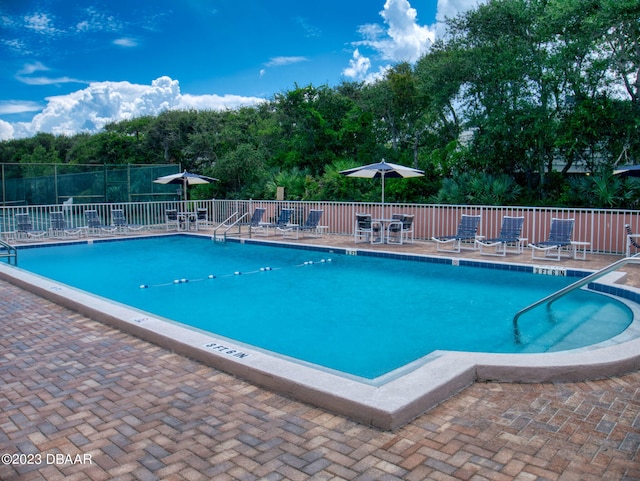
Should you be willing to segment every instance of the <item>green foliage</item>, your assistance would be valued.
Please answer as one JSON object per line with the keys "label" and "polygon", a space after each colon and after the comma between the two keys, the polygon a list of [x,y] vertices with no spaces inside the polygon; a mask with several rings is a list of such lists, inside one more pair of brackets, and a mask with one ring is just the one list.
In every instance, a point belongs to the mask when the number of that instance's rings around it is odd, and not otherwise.
{"label": "green foliage", "polygon": [[284,189],[284,200],[314,200],[317,189],[317,182],[308,169],[300,169],[296,166],[289,170],[272,173],[266,185],[266,197],[272,199],[276,198],[277,190],[278,186]]}
{"label": "green foliage", "polygon": [[583,176],[570,178],[563,194],[563,202],[571,205],[588,207],[595,206],[613,208],[637,208],[640,201],[640,179],[634,178],[622,178],[614,176],[610,173],[602,173],[591,176]]}
{"label": "green foliage", "polygon": [[263,193],[263,188],[267,175],[264,151],[249,144],[241,144],[237,148],[218,160],[212,170],[212,176],[220,180],[213,185],[217,197],[240,198],[260,198]]}
{"label": "green foliage", "polygon": [[476,174],[464,173],[456,177],[444,179],[440,191],[433,197],[432,202],[440,204],[463,204],[486,205],[507,205],[514,204],[517,200],[522,190],[511,177],[504,175],[495,176],[488,174]]}
{"label": "green foliage", "polygon": [[360,201],[364,200],[363,187],[366,192],[366,186],[362,185],[363,179],[359,179],[349,178],[339,173],[342,170],[353,168],[358,166],[353,162],[345,161],[334,161],[332,164],[327,166],[324,173],[321,178],[319,186],[319,191],[321,198],[330,199],[338,201]]}
{"label": "green foliage", "polygon": [[[385,194],[389,201],[416,202],[431,198],[439,202],[483,204],[523,203],[609,207],[627,207],[638,204],[637,182],[611,176],[612,165],[623,157],[627,163],[640,163],[640,26],[640,3],[636,0],[489,0],[447,22],[448,32],[414,65],[403,62],[393,66],[374,83],[342,83],[337,86],[297,86],[257,106],[224,111],[167,111],[155,117],[143,117],[107,125],[102,133],[58,137],[42,133],[31,138],[0,142],[0,163],[19,163],[24,176],[47,175],[47,163],[83,164],[176,163],[185,169],[217,177],[221,182],[191,189],[192,197],[275,198],[277,187],[284,187],[286,199],[379,201],[381,182],[343,178],[339,170],[384,159],[425,170],[425,178],[387,181]],[[577,168],[592,176],[571,175]]]}
{"label": "green foliage", "polygon": [[453,176],[465,171],[469,167],[468,156],[468,149],[461,146],[459,140],[454,140],[440,148],[435,148],[430,154],[425,166],[423,167],[427,175],[435,175],[446,178]]}

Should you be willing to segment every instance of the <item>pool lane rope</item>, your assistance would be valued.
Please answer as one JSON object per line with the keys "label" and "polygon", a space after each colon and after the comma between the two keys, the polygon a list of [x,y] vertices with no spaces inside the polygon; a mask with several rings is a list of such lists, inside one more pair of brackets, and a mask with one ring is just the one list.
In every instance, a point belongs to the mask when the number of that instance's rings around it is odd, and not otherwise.
{"label": "pool lane rope", "polygon": [[[155,284],[142,284],[138,287],[141,289],[145,289],[157,287],[164,287],[172,285],[184,284],[192,282],[200,282],[215,279],[220,279],[240,276],[245,275],[259,274],[259,273],[286,269],[286,267],[278,267],[274,268],[268,266],[262,267],[256,270],[242,272],[240,271],[236,271],[218,276],[211,274],[205,278],[189,279],[185,278],[175,279],[170,282]],[[323,259],[316,261],[311,260],[289,267],[298,268],[318,264],[322,264],[331,263],[333,259],[329,258],[327,259]]]}

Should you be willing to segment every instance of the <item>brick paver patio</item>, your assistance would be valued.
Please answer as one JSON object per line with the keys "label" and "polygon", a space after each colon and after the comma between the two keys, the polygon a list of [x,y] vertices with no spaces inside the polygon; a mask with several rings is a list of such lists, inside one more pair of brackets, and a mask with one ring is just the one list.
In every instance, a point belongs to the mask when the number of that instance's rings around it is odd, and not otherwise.
{"label": "brick paver patio", "polygon": [[84,317],[6,283],[0,281],[0,347],[3,357],[0,366],[0,481],[27,480],[351,480],[640,480],[640,371],[613,378],[581,383],[545,384],[477,383],[395,432],[382,432],[255,386]]}

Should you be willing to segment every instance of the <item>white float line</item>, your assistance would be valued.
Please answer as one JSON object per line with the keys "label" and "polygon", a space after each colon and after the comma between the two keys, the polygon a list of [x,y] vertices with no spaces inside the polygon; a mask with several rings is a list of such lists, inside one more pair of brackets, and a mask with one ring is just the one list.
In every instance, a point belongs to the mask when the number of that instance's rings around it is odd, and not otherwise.
{"label": "white float line", "polygon": [[[182,279],[176,279],[171,282],[169,282],[158,284],[145,284],[139,285],[140,289],[145,289],[155,287],[164,287],[172,285],[182,284],[205,281],[215,279],[221,279],[243,275],[249,275],[264,272],[282,270],[286,268],[282,267],[278,268],[266,267],[261,267],[260,269],[246,272],[236,271],[231,274],[226,274],[219,276],[211,274],[206,278],[192,279],[180,278]],[[331,258],[327,259],[322,259],[319,261],[305,261],[304,263],[295,265],[292,267],[302,267],[311,265],[328,263],[333,262]]]}

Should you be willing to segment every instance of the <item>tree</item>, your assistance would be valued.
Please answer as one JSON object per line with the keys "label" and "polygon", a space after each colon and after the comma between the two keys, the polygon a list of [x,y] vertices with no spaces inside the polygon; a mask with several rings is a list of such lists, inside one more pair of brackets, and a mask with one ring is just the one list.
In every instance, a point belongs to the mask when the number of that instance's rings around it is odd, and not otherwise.
{"label": "tree", "polygon": [[[635,152],[640,124],[637,113],[626,107],[633,103],[638,68],[637,53],[633,49],[638,43],[638,2],[607,0],[493,0],[450,21],[450,39],[440,44],[420,62],[421,66],[438,65],[433,56],[446,57],[458,69],[450,88],[461,93],[457,110],[473,136],[469,145],[470,156],[466,168],[496,174],[505,173],[514,178],[523,178],[530,192],[536,190],[538,199],[545,194],[545,180],[559,164],[566,179],[571,166],[580,165],[594,171],[609,164],[623,152]],[[619,92],[626,89],[633,102],[621,101]]]}
{"label": "tree", "polygon": [[552,93],[555,88],[553,76],[549,74],[545,64],[546,56],[545,42],[538,21],[544,2],[535,0],[494,0],[462,15],[451,23],[453,34],[452,46],[467,67],[467,78],[463,87],[467,101],[466,111],[467,127],[472,127],[474,134],[472,148],[478,167],[489,173],[505,173],[513,177],[518,172],[525,172],[530,185],[537,183],[530,177],[540,175],[545,161],[551,158],[554,123]]}
{"label": "tree", "polygon": [[194,111],[184,111],[168,110],[158,115],[155,121],[150,125],[144,140],[146,149],[161,162],[165,163],[169,163],[173,162],[182,164],[184,168],[191,169],[191,159],[185,157],[185,150],[189,142],[189,136],[193,131],[193,127],[198,114]]}
{"label": "tree", "polygon": [[325,86],[317,88],[312,86],[298,87],[291,91],[276,95],[273,105],[277,121],[281,129],[281,141],[278,149],[274,153],[274,163],[288,169],[293,167],[308,168],[314,176],[321,175],[326,164],[331,164],[336,158],[341,158],[344,152],[340,142],[342,130],[342,120],[347,112],[352,111],[353,103],[350,99]]}
{"label": "tree", "polygon": [[235,150],[229,152],[219,159],[212,171],[212,175],[220,180],[212,185],[215,192],[226,197],[253,198],[260,198],[264,193],[264,186],[266,182],[266,176],[265,159],[264,152],[252,145],[244,143],[237,146]]}
{"label": "tree", "polygon": [[[496,202],[496,198],[552,204],[575,202],[566,192],[566,184],[577,167],[598,177],[597,189],[586,198],[607,205],[618,204],[617,183],[609,174],[615,162],[635,163],[640,161],[640,3],[636,0],[489,0],[447,22],[448,32],[414,65],[404,62],[392,66],[381,79],[372,83],[343,82],[335,87],[306,85],[276,94],[273,99],[255,106],[223,111],[167,111],[156,117],[144,117],[106,125],[103,132],[65,137],[40,134],[32,138],[0,142],[0,161],[30,163],[30,173],[37,174],[34,162],[99,163],[180,163],[183,168],[221,178],[222,182],[193,191],[197,195],[273,197],[278,186],[284,186],[288,199],[374,199],[379,195],[377,183],[348,183],[339,175],[340,168],[384,159],[426,170],[426,177],[414,181],[390,183],[388,197],[400,201],[421,201],[439,190],[442,181],[442,194],[453,200],[455,192],[472,192],[466,202]],[[502,194],[504,185],[521,197],[517,199]]]}

